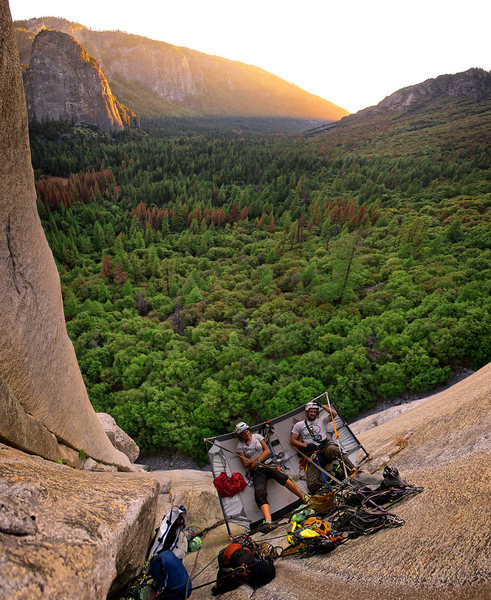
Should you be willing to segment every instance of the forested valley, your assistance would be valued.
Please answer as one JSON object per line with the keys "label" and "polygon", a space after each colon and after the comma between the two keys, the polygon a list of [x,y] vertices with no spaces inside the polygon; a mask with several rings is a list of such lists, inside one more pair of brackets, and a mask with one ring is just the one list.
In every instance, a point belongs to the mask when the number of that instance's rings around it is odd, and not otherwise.
{"label": "forested valley", "polygon": [[230,430],[237,420],[256,422],[282,414],[326,390],[348,420],[381,400],[394,398],[406,391],[425,392],[445,383],[462,367],[477,369],[491,360],[489,197],[490,193],[489,134],[491,119],[490,103],[446,101],[418,114],[353,120],[317,137],[292,132],[282,120],[214,119],[167,119],[143,122],[141,129],[110,135],[68,123],[31,124],[30,137],[40,217],[59,269],[67,326],[94,409],[110,413],[146,454],[175,450],[204,461],[203,438]]}

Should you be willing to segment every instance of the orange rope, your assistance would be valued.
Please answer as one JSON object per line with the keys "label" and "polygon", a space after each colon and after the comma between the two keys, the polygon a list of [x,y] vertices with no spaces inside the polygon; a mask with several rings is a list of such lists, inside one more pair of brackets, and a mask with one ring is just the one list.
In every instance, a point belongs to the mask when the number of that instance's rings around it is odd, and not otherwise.
{"label": "orange rope", "polygon": [[[334,419],[333,417],[332,420],[334,431],[336,438],[339,438],[339,434],[337,431]],[[331,411],[330,401],[329,398],[327,390],[325,393],[329,409]],[[332,413],[331,416],[332,418]]]}
{"label": "orange rope", "polygon": [[333,425],[335,435],[336,435],[341,462],[342,463],[345,477],[345,479],[348,477],[347,472],[346,466],[344,462],[343,455],[340,443],[339,436],[338,432],[337,431],[334,418],[332,415],[332,410],[330,404],[330,402],[327,390],[326,390],[325,394],[327,399],[328,407],[331,413],[331,418]]}

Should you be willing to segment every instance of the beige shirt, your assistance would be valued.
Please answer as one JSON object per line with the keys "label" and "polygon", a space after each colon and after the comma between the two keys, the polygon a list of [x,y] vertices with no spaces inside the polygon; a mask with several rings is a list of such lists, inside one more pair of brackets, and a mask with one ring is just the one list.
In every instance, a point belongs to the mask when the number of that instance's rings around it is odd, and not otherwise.
{"label": "beige shirt", "polygon": [[237,446],[237,452],[242,452],[247,459],[252,459],[257,457],[263,452],[263,448],[261,442],[264,438],[259,434],[252,434],[252,439],[248,445],[244,440],[240,440]]}

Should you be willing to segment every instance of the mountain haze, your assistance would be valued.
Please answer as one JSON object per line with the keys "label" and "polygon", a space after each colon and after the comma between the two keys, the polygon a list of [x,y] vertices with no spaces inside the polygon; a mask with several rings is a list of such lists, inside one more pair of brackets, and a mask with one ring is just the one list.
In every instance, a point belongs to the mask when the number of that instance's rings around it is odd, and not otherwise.
{"label": "mountain haze", "polygon": [[306,91],[258,67],[206,54],[193,50],[118,31],[97,32],[67,20],[50,17],[15,22],[18,47],[21,63],[29,63],[33,38],[43,28],[55,29],[71,35],[98,61],[115,95],[126,105],[130,106],[139,116],[186,115],[242,115],[304,118],[334,121],[347,115],[348,111]]}

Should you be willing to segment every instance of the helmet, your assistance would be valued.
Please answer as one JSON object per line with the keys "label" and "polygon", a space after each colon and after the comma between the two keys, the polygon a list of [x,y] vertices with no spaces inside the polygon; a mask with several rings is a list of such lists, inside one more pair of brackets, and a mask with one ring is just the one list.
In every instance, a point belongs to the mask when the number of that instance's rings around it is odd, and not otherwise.
{"label": "helmet", "polygon": [[239,434],[248,429],[249,429],[249,426],[244,422],[240,422],[235,426],[235,430],[236,434]]}
{"label": "helmet", "polygon": [[319,410],[319,405],[316,403],[312,401],[310,401],[305,405],[305,409],[307,412],[311,409],[316,409],[317,413]]}

